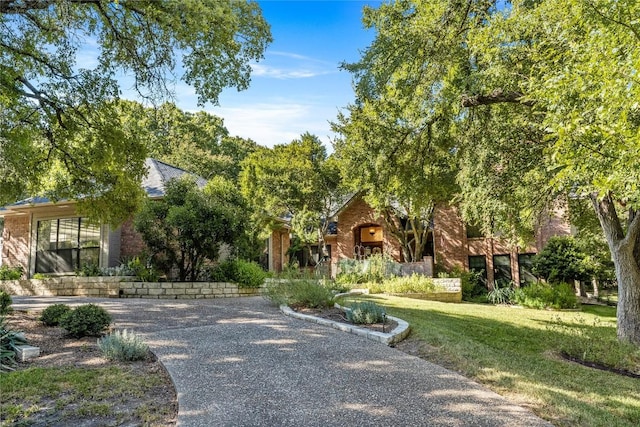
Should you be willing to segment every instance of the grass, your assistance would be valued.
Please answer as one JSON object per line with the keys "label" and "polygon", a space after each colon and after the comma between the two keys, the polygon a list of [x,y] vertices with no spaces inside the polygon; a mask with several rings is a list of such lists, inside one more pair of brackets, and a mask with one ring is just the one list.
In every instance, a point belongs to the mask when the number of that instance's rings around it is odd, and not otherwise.
{"label": "grass", "polygon": [[[120,367],[109,367],[89,369],[63,367],[65,368],[32,368],[0,375],[0,389],[3,394],[0,403],[0,425],[21,425],[22,421],[31,418],[37,413],[42,421],[55,412],[57,419],[71,420],[77,417],[83,418],[90,415],[96,419],[104,419],[105,425],[110,424],[109,420],[143,422],[146,426],[162,420],[161,414],[169,408],[143,408],[135,413],[122,413],[117,409],[119,402],[141,399],[146,391],[160,385],[160,380],[152,376],[143,378],[131,369]],[[47,402],[44,408],[42,402]]]}
{"label": "grass", "polygon": [[552,327],[559,320],[570,323],[579,315],[584,325],[598,324],[598,333],[611,340],[615,339],[615,307],[587,307],[580,313],[522,309],[474,304],[451,304],[387,296],[368,297],[386,308],[389,314],[408,321],[412,329],[412,336],[426,343],[423,357],[467,376],[520,404],[529,407],[538,415],[559,426],[640,426],[640,380],[586,367],[566,361],[557,355],[562,342],[573,338],[562,333],[564,329]]}

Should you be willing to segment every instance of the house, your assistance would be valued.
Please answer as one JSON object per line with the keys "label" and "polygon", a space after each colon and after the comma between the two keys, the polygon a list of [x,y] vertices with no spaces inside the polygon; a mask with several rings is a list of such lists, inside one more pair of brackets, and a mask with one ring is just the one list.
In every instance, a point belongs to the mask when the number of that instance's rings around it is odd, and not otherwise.
{"label": "house", "polygon": [[[71,273],[88,263],[104,267],[118,266],[122,260],[140,254],[144,247],[141,236],[133,229],[132,219],[128,220],[118,228],[114,229],[105,224],[98,224],[78,215],[75,201],[68,200],[55,203],[43,197],[34,197],[0,208],[0,217],[4,218],[4,226],[2,234],[2,265],[15,266],[21,265],[29,278],[37,273],[50,274],[66,274]],[[145,164],[148,171],[142,185],[148,197],[152,199],[162,198],[165,193],[165,185],[170,180],[191,173],[154,159],[146,159]],[[206,184],[206,180],[196,176],[197,184],[202,187]]]}
{"label": "house", "polygon": [[[472,270],[480,272],[488,284],[498,280],[507,280],[519,283],[535,280],[530,270],[531,258],[544,247],[549,237],[556,235],[568,235],[571,231],[570,226],[563,216],[561,210],[553,212],[541,221],[538,228],[535,241],[524,247],[516,247],[498,238],[485,238],[472,227],[466,226],[455,207],[447,204],[438,204],[435,208],[432,228],[423,252],[424,271],[434,274],[435,271],[450,271],[455,269]],[[377,253],[386,254],[398,262],[404,262],[400,245],[388,230],[383,219],[364,199],[360,193],[353,195],[341,206],[336,210],[328,233],[325,237],[332,275],[336,275],[340,259],[364,258]]]}

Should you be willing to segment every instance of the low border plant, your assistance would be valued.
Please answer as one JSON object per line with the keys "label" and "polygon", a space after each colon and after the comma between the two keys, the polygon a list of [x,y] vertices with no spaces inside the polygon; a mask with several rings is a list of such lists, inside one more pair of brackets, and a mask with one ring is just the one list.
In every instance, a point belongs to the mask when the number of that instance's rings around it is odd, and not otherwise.
{"label": "low border plant", "polygon": [[80,338],[86,336],[98,336],[112,323],[112,316],[103,308],[94,304],[87,304],[79,306],[61,318],[59,326],[66,330],[72,337]]}
{"label": "low border plant", "polygon": [[41,314],[39,318],[45,325],[50,326],[58,326],[63,317],[72,311],[71,307],[65,304],[53,304],[44,309]]}
{"label": "low border plant", "polygon": [[367,324],[382,323],[385,321],[386,313],[383,307],[369,301],[362,302],[357,302],[350,306],[350,307],[346,313],[347,319],[351,322],[357,324]]}
{"label": "low border plant", "polygon": [[322,285],[320,281],[316,280],[293,279],[291,280],[281,279],[274,281],[266,286],[264,296],[277,305],[288,305],[292,307],[322,308],[333,306],[334,295],[329,288]]}
{"label": "low border plant", "polygon": [[19,280],[23,276],[24,270],[22,266],[9,267],[9,266],[4,265],[0,267],[0,280]]}
{"label": "low border plant", "polygon": [[133,332],[124,329],[115,331],[99,339],[97,343],[106,359],[124,362],[144,360],[147,356],[149,351],[148,345],[142,341],[140,337]]}
{"label": "low border plant", "polygon": [[18,346],[28,344],[23,334],[10,328],[6,319],[4,316],[0,316],[0,372],[13,371],[16,365],[15,358],[15,353]]}
{"label": "low border plant", "polygon": [[11,297],[8,293],[1,290],[0,291],[0,315],[4,315],[10,313],[12,310],[11,306],[13,301]]}

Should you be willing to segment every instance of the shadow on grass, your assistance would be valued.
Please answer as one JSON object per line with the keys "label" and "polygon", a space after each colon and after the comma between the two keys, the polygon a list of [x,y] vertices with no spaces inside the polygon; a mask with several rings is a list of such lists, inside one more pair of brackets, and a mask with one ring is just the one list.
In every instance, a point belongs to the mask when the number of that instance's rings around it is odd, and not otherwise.
{"label": "shadow on grass", "polygon": [[[537,414],[559,425],[599,425],[640,426],[640,380],[590,368],[561,359],[558,355],[563,340],[577,339],[560,330],[545,327],[545,323],[552,323],[551,315],[545,320],[545,314],[536,311],[491,306],[457,305],[430,303],[421,308],[398,308],[390,298],[377,301],[388,307],[388,312],[409,322],[412,329],[412,336],[428,344],[432,350],[424,356],[430,361],[458,371],[486,385],[503,394],[511,395],[515,394],[529,402]],[[598,327],[597,334],[615,336],[615,330],[610,327]],[[607,316],[611,315],[610,310],[596,310],[596,314],[602,312]],[[581,338],[585,346],[589,345],[587,336]]]}

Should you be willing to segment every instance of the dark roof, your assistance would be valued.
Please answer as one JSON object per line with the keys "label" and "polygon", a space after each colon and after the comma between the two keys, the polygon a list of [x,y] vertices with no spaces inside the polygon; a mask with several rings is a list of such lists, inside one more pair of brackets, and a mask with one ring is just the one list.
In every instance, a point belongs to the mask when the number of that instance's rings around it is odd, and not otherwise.
{"label": "dark roof", "polygon": [[[197,175],[155,159],[147,158],[144,165],[147,169],[147,173],[143,179],[141,185],[148,197],[153,198],[164,197],[166,190],[166,183],[172,179],[184,176],[193,176],[196,180],[197,185],[202,188],[206,185],[207,181],[203,178]],[[52,202],[49,198],[37,196],[25,199],[5,206],[0,208],[0,216],[8,209],[48,203]],[[61,200],[58,202],[63,202],[68,200]]]}

